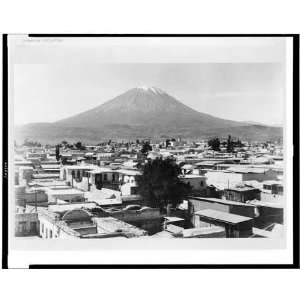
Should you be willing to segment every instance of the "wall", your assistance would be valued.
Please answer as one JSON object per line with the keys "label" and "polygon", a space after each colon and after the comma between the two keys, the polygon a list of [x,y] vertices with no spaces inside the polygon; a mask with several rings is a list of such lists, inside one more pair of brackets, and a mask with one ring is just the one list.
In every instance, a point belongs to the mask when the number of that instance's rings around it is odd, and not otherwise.
{"label": "wall", "polygon": [[200,216],[196,216],[201,220],[199,221],[207,224],[208,223],[212,225],[219,226],[225,228],[226,234],[226,238],[236,238],[249,237],[253,234],[252,229],[254,224],[253,220],[245,221],[245,222],[233,225],[221,221],[215,220],[211,220],[203,216],[199,217]]}
{"label": "wall", "polygon": [[260,190],[256,189],[251,190],[241,191],[226,189],[228,190],[224,190],[224,194],[223,194],[225,199],[233,201],[242,202],[244,203],[249,200],[255,200],[253,199],[259,200],[260,198]]}
{"label": "wall", "polygon": [[232,184],[241,182],[243,179],[243,178],[242,174],[236,173],[228,173],[220,171],[208,171],[205,175],[207,178],[207,183],[208,185],[216,183],[222,183],[224,186],[225,187]]}
{"label": "wall", "polygon": [[57,199],[69,202],[77,202],[84,201],[84,195],[82,194],[62,194],[58,195],[56,194],[54,195],[48,194],[48,202],[51,203],[57,203]]}
{"label": "wall", "polygon": [[16,171],[15,170],[14,177],[14,183],[15,185],[19,185],[19,173]]}
{"label": "wall", "polygon": [[254,218],[255,216],[255,206],[247,206],[231,205],[229,211],[229,213],[240,215],[242,216]]}
{"label": "wall", "polygon": [[33,170],[34,169],[28,169],[20,167],[19,170],[19,184],[22,185],[27,185],[28,182],[32,180]]}
{"label": "wall", "polygon": [[89,178],[89,181],[87,177],[82,177],[82,181],[80,182],[75,181],[77,180],[73,180],[73,187],[76,188],[86,191],[88,191],[88,184],[91,184],[91,178]]}
{"label": "wall", "polygon": [[35,205],[36,202],[39,206],[39,204],[48,202],[48,198],[47,194],[43,191],[29,192],[31,193],[26,192],[25,189],[23,191],[19,189],[18,188],[18,192],[15,195],[16,204],[20,206],[25,206],[25,204],[28,204]]}
{"label": "wall", "polygon": [[160,231],[162,228],[163,223],[163,219],[158,208],[145,208],[141,210],[125,210],[113,212],[108,213],[113,217],[116,218],[140,228],[146,230],[149,234],[153,234]]}
{"label": "wall", "polygon": [[230,185],[244,181],[253,180],[259,181],[260,182],[268,180],[276,180],[277,178],[277,173],[272,170],[270,170],[264,173],[233,173],[218,171],[209,171],[204,175],[208,178],[207,179],[208,184],[219,183],[217,182],[223,183],[226,187],[228,184]]}
{"label": "wall", "polygon": [[[190,184],[193,189],[198,191],[202,191],[206,189],[206,179],[202,177],[197,177],[193,178],[180,178],[181,181],[187,184],[188,183]],[[202,186],[201,184],[202,182]]]}
{"label": "wall", "polygon": [[283,224],[284,222],[284,212],[283,208],[276,208],[261,206],[262,207],[258,207],[259,217],[258,216],[255,220],[255,227],[262,228],[264,228],[269,225],[275,223]]}
{"label": "wall", "polygon": [[21,236],[38,235],[39,229],[38,213],[23,213],[21,214],[16,214],[15,217],[15,236]]}
{"label": "wall", "polygon": [[278,203],[282,202],[284,199],[283,195],[267,193],[263,192],[261,192],[261,201],[269,202]]}
{"label": "wall", "polygon": [[276,172],[272,170],[268,170],[267,172],[263,173],[247,173],[243,174],[243,181],[254,180],[261,182],[268,180],[276,180],[277,178],[277,174]]}
{"label": "wall", "polygon": [[[51,221],[50,221],[46,218],[40,215],[39,216],[40,225],[39,228],[39,233],[40,237],[47,239],[49,238],[55,238],[59,237],[59,231],[57,226]],[[52,234],[52,237],[51,236]]]}
{"label": "wall", "polygon": [[145,209],[137,210],[124,210],[112,212],[108,213],[112,216],[118,219],[120,219],[126,222],[133,221],[137,221],[149,219],[156,219],[161,217],[160,210],[157,208],[143,208]]}
{"label": "wall", "polygon": [[56,222],[57,221],[52,220],[40,213],[39,214],[38,216],[39,220],[39,236],[46,239],[55,238],[71,239],[78,238],[80,234],[75,235],[69,234],[68,230],[63,230],[62,227],[58,226]]}
{"label": "wall", "polygon": [[137,195],[137,187],[136,183],[126,183],[122,185],[121,185],[120,189],[121,191],[121,195],[124,196]]}

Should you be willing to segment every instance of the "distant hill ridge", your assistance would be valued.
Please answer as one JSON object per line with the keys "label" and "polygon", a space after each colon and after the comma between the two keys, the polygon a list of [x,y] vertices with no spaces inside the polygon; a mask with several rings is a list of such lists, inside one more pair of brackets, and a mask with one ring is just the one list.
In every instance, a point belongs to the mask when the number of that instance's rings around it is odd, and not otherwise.
{"label": "distant hill ridge", "polygon": [[26,138],[37,140],[45,142],[48,140],[58,142],[64,139],[96,142],[102,139],[111,138],[131,139],[147,137],[159,138],[163,136],[176,137],[180,136],[186,138],[206,138],[212,136],[221,136],[230,134],[242,138],[253,140],[255,138],[259,140],[274,139],[282,138],[282,128],[253,124],[249,124],[249,122],[239,122],[218,118],[211,115],[199,112],[185,105],[161,89],[156,87],[146,87],[144,86],[131,89],[120,95],[92,109],[62,120],[52,123],[33,123],[25,125],[16,129],[16,136],[17,140],[22,141]]}

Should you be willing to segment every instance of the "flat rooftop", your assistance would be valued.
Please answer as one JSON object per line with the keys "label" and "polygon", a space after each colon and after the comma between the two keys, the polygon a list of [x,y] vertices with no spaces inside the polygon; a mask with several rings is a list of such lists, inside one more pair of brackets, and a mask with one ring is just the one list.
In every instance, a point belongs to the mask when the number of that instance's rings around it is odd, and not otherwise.
{"label": "flat rooftop", "polygon": [[189,174],[185,174],[187,175],[181,175],[178,177],[185,179],[189,179],[200,178],[204,179],[207,177],[203,175]]}
{"label": "flat rooftop", "polygon": [[256,190],[259,191],[259,189],[254,187],[244,186],[238,186],[234,187],[231,187],[225,190],[231,191],[244,192],[248,191],[252,191]]}
{"label": "flat rooftop", "polygon": [[69,188],[63,188],[65,187],[60,188],[58,187],[57,189],[53,188],[48,188],[47,193],[51,195],[82,195],[82,196],[84,195],[84,191],[78,190],[79,189]]}
{"label": "flat rooftop", "polygon": [[282,180],[265,180],[267,181],[263,181],[262,184],[265,185],[283,185],[283,184]]}
{"label": "flat rooftop", "polygon": [[98,167],[94,165],[72,165],[70,166],[65,166],[66,169],[73,170],[92,170]]}
{"label": "flat rooftop", "polygon": [[252,220],[252,218],[247,217],[235,214],[227,213],[215,210],[209,209],[205,209],[200,211],[195,212],[195,215],[199,215],[201,219],[201,217],[203,217],[217,221],[222,222],[228,223],[234,225],[248,221]]}
{"label": "flat rooftop", "polygon": [[41,166],[44,170],[45,168],[48,169],[60,169],[61,166],[58,164],[41,164]]}
{"label": "flat rooftop", "polygon": [[204,237],[211,234],[223,233],[224,232],[224,228],[219,226],[210,226],[208,227],[203,227],[186,229],[182,230],[183,237],[187,238],[192,237]]}
{"label": "flat rooftop", "polygon": [[177,217],[172,217],[166,216],[168,217],[163,217],[166,219],[166,223],[180,222],[185,220],[185,219]]}
{"label": "flat rooftop", "polygon": [[93,202],[81,202],[83,203],[79,203],[61,204],[49,204],[48,206],[48,210],[55,212],[63,212],[72,210],[77,209],[92,209],[100,206]]}
{"label": "flat rooftop", "polygon": [[93,174],[109,173],[117,173],[117,170],[114,170],[110,168],[105,168],[97,167],[99,168],[94,168],[94,170],[88,171],[88,173]]}
{"label": "flat rooftop", "polygon": [[68,184],[64,181],[60,180],[56,180],[50,179],[52,180],[46,179],[36,179],[28,183],[29,186],[40,185],[40,186],[49,187],[64,186],[68,186]]}
{"label": "flat rooftop", "polygon": [[273,202],[264,201],[258,200],[252,200],[251,203],[256,206],[261,207],[278,208],[283,209],[284,207],[285,206],[283,201]]}
{"label": "flat rooftop", "polygon": [[224,171],[226,172],[243,173],[248,174],[246,173],[253,174],[262,174],[269,171],[271,169],[269,168],[262,168],[252,167],[246,168],[248,167],[242,167],[239,166],[235,167],[231,167]]}
{"label": "flat rooftop", "polygon": [[207,160],[205,161],[199,162],[195,164],[196,166],[207,165],[212,166],[216,164],[219,164],[220,162],[221,161]]}
{"label": "flat rooftop", "polygon": [[34,174],[32,175],[33,179],[37,179],[52,178],[59,178],[60,175],[58,174],[52,174],[44,173],[40,173],[38,174]]}
{"label": "flat rooftop", "polygon": [[118,173],[125,175],[134,176],[143,174],[139,171],[137,170],[131,170],[122,169],[118,170]]}
{"label": "flat rooftop", "polygon": [[126,234],[127,237],[136,237],[148,235],[146,231],[137,227],[115,218],[111,217],[102,217],[100,218],[94,218],[95,222],[96,220],[97,228],[99,233],[103,232],[104,233],[122,233]]}
{"label": "flat rooftop", "polygon": [[253,205],[240,202],[236,201],[226,200],[227,199],[211,198],[201,197],[197,197],[191,196],[193,197],[189,197],[189,199],[197,200],[202,201],[217,203],[227,205],[245,206],[249,207],[253,207]]}
{"label": "flat rooftop", "polygon": [[33,162],[24,160],[22,161],[14,161],[14,164],[17,165],[32,165],[32,163]]}

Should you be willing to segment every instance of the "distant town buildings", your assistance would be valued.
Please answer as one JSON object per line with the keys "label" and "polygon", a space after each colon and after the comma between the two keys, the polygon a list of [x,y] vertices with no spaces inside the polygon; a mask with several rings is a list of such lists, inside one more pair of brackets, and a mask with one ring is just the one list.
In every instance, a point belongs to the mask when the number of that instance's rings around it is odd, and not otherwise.
{"label": "distant town buildings", "polygon": [[[135,238],[139,237],[198,238],[222,237],[233,238],[274,237],[282,234],[284,222],[283,150],[281,145],[273,143],[251,143],[244,141],[230,153],[223,145],[218,151],[212,150],[207,141],[185,141],[181,139],[170,139],[161,141],[148,141],[150,147],[142,151],[142,139],[135,142],[110,142],[96,145],[81,145],[81,149],[69,147],[66,141],[58,147],[52,146],[15,146],[14,182],[15,186],[15,235],[19,237],[33,235],[44,239],[71,238],[108,238],[112,237]],[[146,205],[144,199],[139,193],[138,178],[143,175],[141,166],[150,160],[172,158],[180,168],[179,180],[191,186],[190,193],[183,202],[171,210],[169,215],[157,208]]]}

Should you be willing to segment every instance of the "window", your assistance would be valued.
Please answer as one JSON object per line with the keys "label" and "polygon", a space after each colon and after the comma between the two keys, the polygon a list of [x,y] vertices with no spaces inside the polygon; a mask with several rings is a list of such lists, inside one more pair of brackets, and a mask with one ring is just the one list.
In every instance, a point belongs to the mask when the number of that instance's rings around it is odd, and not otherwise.
{"label": "window", "polygon": [[200,183],[201,188],[202,187],[204,186],[203,181],[200,182]]}
{"label": "window", "polygon": [[41,232],[44,233],[44,224],[42,222],[41,227]]}
{"label": "window", "polygon": [[36,222],[30,222],[30,231],[31,233],[35,233],[37,228],[37,226]]}
{"label": "window", "polygon": [[116,180],[116,174],[112,174],[112,181],[115,182]]}
{"label": "window", "polygon": [[136,195],[137,193],[137,187],[131,187],[131,195]]}
{"label": "window", "polygon": [[103,176],[105,182],[106,181],[108,180],[107,175],[108,174],[104,174],[104,178]]}
{"label": "window", "polygon": [[26,231],[26,221],[20,221],[18,224],[18,231],[22,233],[25,233]]}
{"label": "window", "polygon": [[50,229],[49,238],[52,238],[52,230],[51,231]]}

